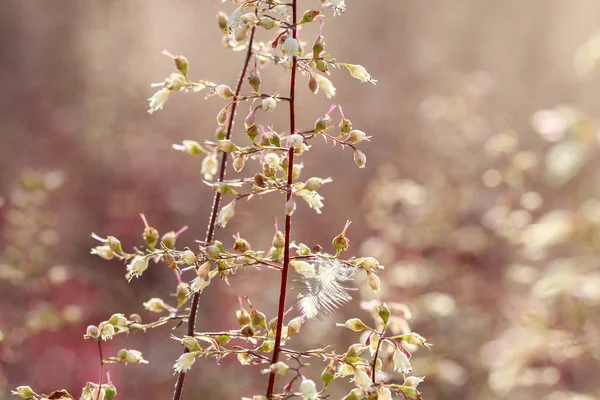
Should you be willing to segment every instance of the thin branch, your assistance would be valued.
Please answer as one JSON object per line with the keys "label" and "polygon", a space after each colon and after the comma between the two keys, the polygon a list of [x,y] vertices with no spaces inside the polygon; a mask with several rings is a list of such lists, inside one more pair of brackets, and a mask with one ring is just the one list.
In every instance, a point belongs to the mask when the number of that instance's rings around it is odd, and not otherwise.
{"label": "thin branch", "polygon": [[[277,326],[272,360],[272,364],[278,361],[281,348],[281,340],[285,308],[285,303],[287,288],[287,280],[290,258],[291,230],[291,215],[286,215],[285,222],[285,242],[279,300]],[[290,135],[295,134],[295,93],[296,79],[297,57],[292,57],[292,65],[290,81],[290,93],[289,97],[290,115]],[[290,147],[288,154],[288,166],[287,183],[288,189],[286,197],[286,202],[290,200],[292,193],[293,174],[294,148]],[[292,10],[292,37],[297,40],[297,31],[296,27],[297,17],[297,0],[293,0],[291,4]],[[273,370],[269,375],[266,397],[271,400],[274,392],[275,378],[275,373]]]}
{"label": "thin branch", "polygon": [[104,366],[102,348],[101,344],[102,340],[103,339],[99,338],[97,339],[100,362],[100,373],[98,386],[98,390],[96,400],[100,400],[100,395],[102,388],[102,384],[104,372]]}
{"label": "thin branch", "polygon": [[[217,192],[214,196],[212,208],[205,241],[207,243],[211,242],[214,237],[215,228],[221,199],[221,194]],[[240,75],[238,79],[235,95],[238,97],[245,78],[252,54],[252,49],[256,27],[252,27],[248,47],[243,67]],[[192,303],[188,320],[187,336],[193,336],[195,328],[195,324],[199,301],[200,293],[195,293],[193,297]],[[186,374],[180,371],[176,382],[173,400],[181,400],[182,392]],[[231,106],[226,135],[226,139],[230,139],[232,131],[238,103],[236,102]],[[219,170],[218,182],[223,182],[225,175],[227,163],[228,153],[221,151],[221,160]],[[184,353],[190,352],[186,347]]]}

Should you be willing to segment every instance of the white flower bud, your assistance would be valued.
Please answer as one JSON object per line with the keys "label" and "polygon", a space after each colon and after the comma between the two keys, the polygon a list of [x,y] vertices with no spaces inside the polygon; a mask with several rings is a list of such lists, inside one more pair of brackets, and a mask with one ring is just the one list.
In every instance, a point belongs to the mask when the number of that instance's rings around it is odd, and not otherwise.
{"label": "white flower bud", "polygon": [[353,130],[349,132],[349,135],[347,141],[351,142],[356,144],[366,140],[368,141],[370,137],[366,136],[366,135],[363,131],[357,130]]}
{"label": "white flower bud", "polygon": [[422,377],[410,376],[406,378],[403,384],[403,386],[406,386],[415,388],[425,379]]}
{"label": "white flower bud", "polygon": [[314,381],[307,379],[303,379],[301,383],[299,388],[302,395],[302,399],[305,400],[317,400],[318,398],[318,392]]}
{"label": "white flower bud", "polygon": [[139,277],[148,267],[148,262],[146,257],[140,256],[135,256],[127,266],[127,270],[126,279],[131,280],[133,276]]}
{"label": "white flower bud", "polygon": [[268,97],[262,100],[262,109],[267,112],[274,110],[277,104],[277,101],[272,97]]}
{"label": "white flower bud", "polygon": [[166,88],[163,88],[158,91],[150,98],[148,98],[149,104],[149,108],[148,113],[151,114],[155,111],[162,109],[164,105],[167,101],[171,92],[172,91]]}
{"label": "white flower bud", "polygon": [[33,389],[29,386],[18,386],[15,391],[11,391],[11,394],[14,395],[21,397],[19,398],[27,399],[39,396],[32,390]]}
{"label": "white flower bud", "polygon": [[105,321],[99,324],[100,336],[101,339],[104,340],[112,339],[115,333],[115,330],[113,325],[108,323],[109,322]]}
{"label": "white flower bud", "polygon": [[286,56],[291,57],[295,57],[299,56],[300,46],[298,40],[291,37],[288,37],[284,42],[282,47],[284,52]]}
{"label": "white flower bud", "polygon": [[316,73],[314,74],[313,74],[319,86],[319,87],[323,92],[327,98],[331,98],[335,96],[336,94],[336,88],[335,88],[330,80],[324,76]]}
{"label": "white flower bud", "polygon": [[377,80],[374,80],[368,72],[363,66],[359,65],[347,64],[343,63],[339,63],[338,66],[345,66],[349,71],[352,77],[361,81],[362,82],[369,82],[375,84],[377,83]]}
{"label": "white flower bud", "polygon": [[182,260],[188,265],[193,265],[196,260],[196,256],[190,249],[186,250],[182,253]]}
{"label": "white flower bud", "polygon": [[144,308],[152,312],[159,313],[168,310],[168,307],[161,298],[152,298],[151,299],[143,303]]}
{"label": "white flower bud", "polygon": [[398,371],[404,374],[409,374],[413,371],[408,357],[402,349],[398,349],[394,352],[393,359],[394,367],[394,371]]}
{"label": "white flower bud", "polygon": [[225,227],[229,221],[234,215],[235,213],[235,200],[225,206],[221,208],[220,212],[219,212],[217,220],[217,224],[221,227]]}
{"label": "white flower bud", "polygon": [[364,370],[357,368],[356,368],[354,372],[354,383],[358,385],[360,387],[364,389],[366,389],[370,388],[371,384],[371,380],[370,380],[368,375]]}
{"label": "white flower bud", "polygon": [[366,164],[366,157],[364,153],[357,149],[355,149],[354,152],[354,160],[358,167],[360,168],[364,168]]}
{"label": "white flower bud", "polygon": [[218,170],[218,166],[217,161],[216,154],[211,154],[204,158],[202,163],[201,172],[205,180],[210,180],[217,174]]}
{"label": "white flower bud", "polygon": [[174,373],[174,374],[180,372],[185,372],[190,369],[195,362],[196,352],[188,352],[180,356],[176,362],[173,367],[175,372]]}
{"label": "white flower bud", "polygon": [[110,260],[114,258],[115,254],[112,249],[108,246],[106,245],[102,245],[104,246],[98,246],[94,248],[91,250],[91,254],[93,254],[97,255],[106,260]]}
{"label": "white flower bud", "polygon": [[219,85],[215,88],[215,92],[220,98],[225,99],[235,96],[230,87],[226,85]]}

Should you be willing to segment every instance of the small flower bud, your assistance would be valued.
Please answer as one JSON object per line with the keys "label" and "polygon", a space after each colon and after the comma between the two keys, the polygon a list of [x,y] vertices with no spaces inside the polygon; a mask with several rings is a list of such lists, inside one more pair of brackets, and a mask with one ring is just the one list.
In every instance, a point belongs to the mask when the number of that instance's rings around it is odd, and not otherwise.
{"label": "small flower bud", "polygon": [[234,215],[235,213],[235,200],[225,206],[221,208],[221,210],[218,215],[217,222],[218,226],[223,227],[225,227],[229,221]]}
{"label": "small flower bud", "polygon": [[417,333],[413,332],[403,335],[401,335],[400,338],[405,341],[409,344],[422,346],[426,344],[426,339]]}
{"label": "small flower bud", "polygon": [[282,46],[284,53],[287,57],[295,57],[299,56],[300,52],[300,46],[298,40],[291,37],[288,37],[284,42]]}
{"label": "small flower bud", "polygon": [[237,356],[237,358],[241,365],[249,365],[253,357],[246,353],[238,353]]}
{"label": "small flower bud", "polygon": [[176,67],[184,76],[187,76],[188,69],[189,65],[189,63],[186,57],[179,55],[181,56],[176,56],[174,59]]}
{"label": "small flower bud", "polygon": [[136,324],[140,324],[142,323],[142,319],[140,315],[135,313],[134,313],[130,315],[128,319],[132,322]]}
{"label": "small flower bud", "polygon": [[273,164],[265,162],[265,163],[262,164],[263,171],[263,175],[269,178],[271,178],[275,177],[277,170],[275,166]]}
{"label": "small flower bud", "polygon": [[314,132],[316,134],[326,129],[331,120],[331,117],[327,114],[325,114],[319,118],[315,123]]}
{"label": "small flower bud", "polygon": [[117,392],[116,388],[112,383],[110,384],[105,385],[105,393],[107,400],[112,400],[115,396],[116,398]]}
{"label": "small flower bud", "polygon": [[233,165],[233,167],[236,172],[241,172],[245,165],[246,158],[247,157],[241,154],[234,158]]}
{"label": "small flower bud", "polygon": [[245,40],[247,36],[249,30],[249,26],[247,24],[240,29],[237,29],[235,32],[234,38],[237,43],[241,42]]}
{"label": "small flower bud", "polygon": [[246,129],[246,133],[252,143],[256,143],[255,142],[256,137],[260,134],[259,128],[255,125],[252,126]]}
{"label": "small flower bud", "polygon": [[391,312],[389,308],[386,303],[381,303],[378,307],[378,314],[382,320],[384,324],[384,327],[388,323],[391,313]]}
{"label": "small flower bud", "polygon": [[173,149],[186,152],[187,153],[191,155],[200,154],[200,153],[204,153],[205,151],[198,142],[191,140],[183,140],[181,145],[177,144],[172,145]]}
{"label": "small flower bud", "polygon": [[226,138],[227,132],[226,128],[223,126],[217,126],[216,130],[215,131],[215,136],[217,140],[222,140]]}
{"label": "small flower bud", "polygon": [[379,261],[376,259],[372,257],[363,257],[365,258],[360,258],[356,260],[356,263],[358,267],[364,269],[365,271],[369,271],[372,269],[377,269],[379,266]]}
{"label": "small flower bud", "polygon": [[202,349],[200,345],[199,344],[197,339],[190,336],[184,336],[182,340],[181,339],[181,344],[187,348],[190,352],[197,351],[201,351]]}
{"label": "small flower bud", "polygon": [[279,136],[276,132],[269,132],[268,135],[268,139],[270,144],[276,147],[281,147],[281,140]]}
{"label": "small flower bud", "polygon": [[394,370],[401,372],[404,374],[409,374],[412,372],[412,368],[410,364],[409,357],[402,349],[396,349],[393,355]]}
{"label": "small flower bud", "polygon": [[148,262],[146,257],[140,256],[135,256],[127,266],[126,279],[131,280],[133,276],[137,277],[141,276],[144,271],[148,268]]}
{"label": "small flower bud", "polygon": [[264,16],[260,18],[259,17],[259,21],[258,25],[262,27],[266,30],[269,30],[280,25],[279,21],[267,16]]}
{"label": "small flower bud", "polygon": [[275,317],[269,321],[269,327],[272,332],[275,332],[277,328],[277,318]]}
{"label": "small flower bud", "polygon": [[265,176],[259,173],[254,176],[254,184],[259,187],[262,188],[266,187]]}
{"label": "small flower bud", "polygon": [[325,387],[327,387],[335,378],[335,369],[332,364],[332,362],[330,362],[326,368],[322,371],[321,377],[324,383]]}
{"label": "small flower bud", "polygon": [[279,361],[269,366],[269,371],[281,376],[285,375],[290,368],[288,365],[283,362]]}
{"label": "small flower bud", "polygon": [[267,328],[266,322],[266,318],[265,314],[255,309],[251,309],[251,323],[265,330],[266,332]]}
{"label": "small flower bud", "polygon": [[178,302],[178,308],[182,306],[186,303],[189,298],[189,295],[191,291],[190,286],[188,282],[182,282],[177,285],[176,291],[176,295]]}
{"label": "small flower bud", "polygon": [[367,329],[371,329],[359,319],[357,318],[352,318],[348,320],[342,325],[343,324],[335,324],[338,326],[343,326],[355,332],[362,332],[360,331]]}
{"label": "small flower bud", "polygon": [[320,88],[327,98],[331,98],[335,96],[336,94],[336,89],[328,78],[319,74],[313,74],[314,78],[316,79],[318,83]]}
{"label": "small flower bud", "polygon": [[296,203],[292,196],[285,204],[285,214],[289,216],[290,216],[295,212],[296,208]]}
{"label": "small flower bud", "polygon": [[222,139],[224,140],[218,140],[217,143],[217,149],[224,152],[229,153],[237,151],[239,151],[239,149],[232,141],[227,139]]}
{"label": "small flower bud", "polygon": [[85,339],[90,339],[97,340],[99,336],[99,332],[98,327],[97,327],[94,325],[89,325],[86,330],[86,332],[84,336]]}
{"label": "small flower bud", "polygon": [[300,243],[296,251],[297,255],[302,256],[307,256],[311,254],[311,251],[309,247],[302,243]]}
{"label": "small flower bud", "polygon": [[191,265],[195,263],[196,259],[196,255],[191,250],[187,249],[182,254],[182,259],[187,265]]}
{"label": "small flower bud", "polygon": [[251,85],[255,92],[260,93],[260,86],[262,81],[261,79],[260,72],[255,68],[250,74],[248,78],[248,81],[250,85]]}
{"label": "small flower bud", "polygon": [[314,22],[317,17],[320,13],[320,11],[316,10],[308,10],[304,13],[302,18],[298,24],[302,24],[312,22]]}
{"label": "small flower bud", "polygon": [[367,271],[367,277],[369,285],[374,292],[377,293],[379,292],[381,286],[379,277],[371,271]]}
{"label": "small flower bud", "polygon": [[113,325],[106,322],[106,321],[104,322],[103,322],[99,325],[100,337],[103,341],[104,340],[112,339],[115,333],[115,330]]}
{"label": "small flower bud", "polygon": [[366,164],[366,157],[364,153],[357,149],[354,149],[354,160],[356,164],[359,168],[364,168]]}
{"label": "small flower bud", "polygon": [[38,395],[34,392],[30,386],[18,386],[15,391],[11,391],[11,394],[14,395],[18,396],[23,399],[38,398]]}
{"label": "small flower bud", "polygon": [[412,376],[410,376],[406,378],[403,384],[403,386],[406,386],[416,388],[419,384],[419,383],[423,382],[424,378],[420,377]]}
{"label": "small flower bud", "polygon": [[288,337],[290,337],[300,332],[301,327],[304,321],[302,317],[296,317],[289,322],[287,326],[288,330]]}
{"label": "small flower bud", "polygon": [[363,131],[357,130],[353,130],[349,132],[349,135],[347,141],[351,142],[356,144],[366,140],[368,141],[370,137],[366,136],[366,135]]}
{"label": "small flower bud", "polygon": [[228,34],[228,25],[227,27],[228,18],[227,14],[221,11],[217,11],[217,22],[220,29],[224,34]]}
{"label": "small flower bud", "polygon": [[167,88],[162,88],[153,95],[152,97],[148,98],[149,104],[149,109],[147,113],[152,114],[156,111],[162,109],[164,105],[167,101],[171,92],[171,90]]}
{"label": "small flower bud", "polygon": [[313,57],[316,58],[320,57],[321,54],[324,50],[325,43],[322,35],[318,35],[314,43],[312,48],[313,52]]}
{"label": "small flower bud", "polygon": [[262,109],[266,112],[273,111],[275,108],[277,104],[277,101],[272,97],[266,97],[268,98],[264,98],[262,102]]}
{"label": "small flower bud", "polygon": [[128,319],[121,313],[117,313],[112,315],[108,321],[109,324],[111,324],[116,327],[126,327],[128,323]]}
{"label": "small flower bud", "polygon": [[[341,122],[340,120],[339,128],[342,134],[346,134],[351,132],[353,127],[352,123],[349,119],[343,118],[342,118]],[[359,142],[355,142],[353,143],[357,143]]]}
{"label": "small flower bud", "polygon": [[235,96],[231,89],[228,85],[220,84],[222,85],[219,85],[214,89],[216,94],[223,99],[227,99]]}
{"label": "small flower bud", "polygon": [[348,249],[350,245],[350,241],[345,235],[348,228],[351,222],[352,221],[347,221],[345,226],[342,232],[333,239],[332,243],[335,248],[336,248],[337,254],[338,255],[343,251],[347,250]]}
{"label": "small flower bud", "polygon": [[162,236],[161,241],[167,248],[172,248],[174,247],[176,242],[177,236],[176,232],[172,231],[166,233]]}
{"label": "small flower bud", "polygon": [[251,325],[244,325],[240,330],[241,335],[245,337],[252,337],[255,335],[256,329]]}
{"label": "small flower bud", "polygon": [[352,389],[350,393],[344,397],[343,398],[342,400],[361,400],[364,398],[364,394],[365,394],[363,389],[355,388],[356,389]]}
{"label": "small flower bud", "polygon": [[160,313],[169,309],[162,299],[158,298],[151,298],[151,299],[143,303],[144,308],[152,312],[159,313]]}
{"label": "small flower bud", "polygon": [[343,63],[339,63],[336,65],[346,67],[349,71],[352,77],[359,80],[364,83],[365,82],[369,82],[375,84],[377,83],[377,80],[374,80],[364,67],[360,65],[347,64]]}
{"label": "small flower bud", "polygon": [[104,245],[102,246],[96,246],[96,247],[92,249],[90,253],[93,254],[97,255],[106,260],[110,260],[114,258],[115,254],[114,251],[108,246]]}
{"label": "small flower bud", "polygon": [[240,310],[236,310],[236,318],[241,327],[242,326],[247,325],[251,323],[251,318],[249,313],[244,309],[238,309]]}
{"label": "small flower bud", "polygon": [[112,236],[107,236],[105,243],[110,249],[116,253],[122,253],[121,243],[120,242],[116,237]]}
{"label": "small flower bud", "polygon": [[[365,390],[370,388],[371,386],[371,381],[368,375],[364,370],[357,368],[354,371],[354,377],[353,379],[354,383],[360,387]],[[362,396],[358,398],[362,400]]]}
{"label": "small flower bud", "polygon": [[181,372],[185,372],[190,369],[195,362],[196,352],[188,352],[180,356],[176,362],[173,367],[175,371],[175,373]]}
{"label": "small flower bud", "polygon": [[118,357],[120,362],[129,364],[133,364],[148,363],[148,361],[144,360],[141,352],[136,350],[121,349],[118,353]]}
{"label": "small flower bud", "polygon": [[222,126],[223,125],[225,124],[227,120],[228,114],[229,105],[227,105],[219,112],[216,118],[218,125]]}
{"label": "small flower bud", "polygon": [[310,91],[314,94],[318,93],[319,89],[319,85],[318,81],[315,77],[314,74],[310,74],[309,76],[309,80],[308,85]]}
{"label": "small flower bud", "polygon": [[285,245],[285,239],[283,234],[281,231],[277,231],[274,236],[273,238],[272,245],[276,248],[283,248]]}
{"label": "small flower bud", "polygon": [[305,400],[317,400],[319,396],[318,393],[316,386],[314,381],[307,379],[303,379],[301,383],[300,384],[299,389],[302,395],[302,399]]}
{"label": "small flower bud", "polygon": [[328,74],[329,69],[328,68],[328,63],[324,60],[320,58],[318,58],[313,61],[315,61],[315,65],[317,70],[323,73]]}
{"label": "small flower bud", "polygon": [[169,75],[169,76],[165,81],[165,87],[171,90],[172,91],[180,91],[184,86],[185,88],[186,80],[185,76],[180,73],[173,73]]}
{"label": "small flower bud", "polygon": [[146,226],[144,230],[142,238],[149,248],[152,249],[154,248],[158,240],[159,236],[159,234],[158,230],[152,227],[148,226]]}

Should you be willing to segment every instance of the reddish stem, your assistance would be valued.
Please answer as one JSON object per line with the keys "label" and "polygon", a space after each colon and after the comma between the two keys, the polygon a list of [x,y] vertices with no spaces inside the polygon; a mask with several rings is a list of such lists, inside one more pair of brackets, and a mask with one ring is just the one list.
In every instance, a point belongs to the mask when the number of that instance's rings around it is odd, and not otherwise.
{"label": "reddish stem", "polygon": [[[212,206],[205,242],[208,243],[213,240],[219,208],[221,200],[221,193],[215,193]],[[252,49],[256,27],[252,27],[248,47],[242,71],[238,79],[235,96],[239,96],[252,54]],[[187,336],[194,336],[195,324],[199,301],[200,293],[195,293],[193,297],[191,308],[188,319],[188,323]],[[180,371],[176,382],[173,400],[181,400],[182,392],[186,374]],[[226,134],[226,139],[230,139],[233,127],[238,102],[234,102],[231,106],[229,116]],[[221,152],[221,160],[219,169],[218,182],[223,182],[225,175],[228,157],[228,153]],[[185,347],[184,354],[190,351]]]}
{"label": "reddish stem", "polygon": [[[280,288],[277,325],[273,355],[271,363],[277,363],[281,349],[281,340],[284,316],[285,314],[285,303],[287,288],[287,280],[290,258],[291,228],[291,215],[286,215],[285,220],[285,240],[284,255]],[[294,56],[292,60],[292,66],[290,82],[290,93],[289,97],[290,115],[290,135],[295,133],[295,94],[296,78],[297,58]],[[293,182],[293,172],[294,148],[290,147],[288,151],[288,164],[287,185],[288,189],[286,197],[286,202],[290,200],[292,193],[291,186]],[[297,40],[297,32],[296,28],[297,18],[297,0],[293,0],[291,5],[292,9],[292,37]],[[266,398],[271,399],[274,393],[275,377],[275,373],[271,372],[269,376]]]}

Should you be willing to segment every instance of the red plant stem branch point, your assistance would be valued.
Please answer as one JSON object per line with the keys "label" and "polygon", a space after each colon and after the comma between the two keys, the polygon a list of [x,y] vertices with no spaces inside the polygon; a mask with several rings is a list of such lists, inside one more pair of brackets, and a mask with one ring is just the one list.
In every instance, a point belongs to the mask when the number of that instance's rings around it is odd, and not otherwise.
{"label": "red plant stem branch point", "polygon": [[[212,206],[205,242],[208,243],[213,240],[219,208],[221,200],[221,193],[215,193]],[[241,74],[238,79],[235,95],[237,98],[240,93],[252,55],[252,49],[256,27],[253,27],[250,35],[247,52]],[[194,334],[196,317],[199,303],[200,293],[195,293],[193,297],[190,313],[188,318],[187,335],[192,337]],[[186,374],[180,371],[176,382],[173,400],[181,400],[182,392]],[[237,109],[238,102],[234,102],[231,107],[228,122],[226,134],[226,139],[230,139],[233,127],[235,116]],[[226,152],[221,152],[221,156],[218,179],[218,182],[223,182],[226,170],[228,155]],[[186,347],[184,353],[190,352]]]}
{"label": "red plant stem branch point", "polygon": [[[285,312],[285,304],[287,288],[287,280],[290,258],[291,228],[291,215],[286,215],[285,220],[285,242],[279,299],[277,323],[275,341],[271,364],[278,362],[279,356],[281,349],[281,340],[284,316]],[[290,83],[290,94],[289,98],[290,114],[290,135],[295,133],[295,94],[296,78],[297,58],[293,56]],[[288,151],[288,164],[287,185],[288,189],[286,197],[286,202],[290,200],[292,194],[293,172],[294,149],[292,146]],[[297,32],[296,28],[297,18],[297,0],[292,1],[292,37],[297,40]],[[275,372],[270,372],[269,377],[266,398],[271,399],[274,393],[275,377]]]}

